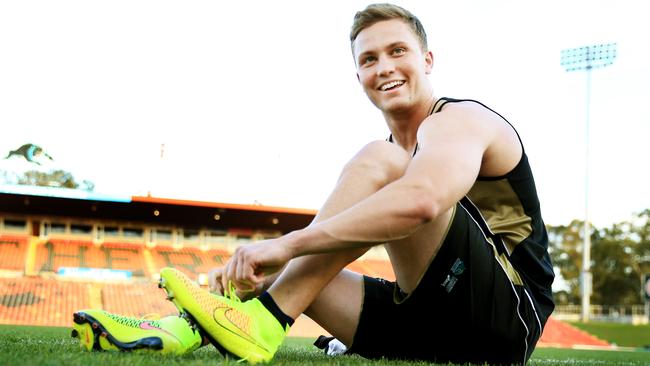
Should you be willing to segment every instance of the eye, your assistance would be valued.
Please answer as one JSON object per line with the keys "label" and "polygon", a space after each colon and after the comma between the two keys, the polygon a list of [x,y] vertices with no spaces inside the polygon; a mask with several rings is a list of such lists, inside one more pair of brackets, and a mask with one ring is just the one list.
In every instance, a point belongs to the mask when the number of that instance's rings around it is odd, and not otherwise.
{"label": "eye", "polygon": [[372,63],[376,61],[376,57],[374,56],[369,55],[364,57],[361,60],[360,65],[366,65]]}
{"label": "eye", "polygon": [[405,53],[406,51],[406,49],[402,47],[397,47],[393,49],[392,54],[395,55],[401,55]]}

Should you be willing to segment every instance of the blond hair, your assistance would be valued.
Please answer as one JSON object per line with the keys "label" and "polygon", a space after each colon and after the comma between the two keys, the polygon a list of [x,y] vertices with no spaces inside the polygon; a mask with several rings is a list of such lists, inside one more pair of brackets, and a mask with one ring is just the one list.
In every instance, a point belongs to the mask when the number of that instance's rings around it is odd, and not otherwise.
{"label": "blond hair", "polygon": [[373,25],[378,22],[388,20],[399,19],[405,22],[411,29],[418,39],[421,47],[422,51],[428,51],[427,37],[423,26],[419,19],[409,11],[396,5],[387,3],[370,4],[363,10],[356,13],[351,29],[350,36],[351,47],[354,53],[354,42],[362,30]]}

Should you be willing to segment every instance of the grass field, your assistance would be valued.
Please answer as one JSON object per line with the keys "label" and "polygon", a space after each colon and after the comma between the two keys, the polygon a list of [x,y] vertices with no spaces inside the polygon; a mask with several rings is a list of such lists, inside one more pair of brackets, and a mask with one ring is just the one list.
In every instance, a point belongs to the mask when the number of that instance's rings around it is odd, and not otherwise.
{"label": "grass field", "polygon": [[614,343],[619,346],[630,347],[650,347],[650,325],[643,325],[631,326],[627,324],[596,322],[582,323],[576,322],[571,324],[596,336],[611,343]]}
{"label": "grass field", "polygon": [[[183,366],[216,365],[236,365],[236,361],[222,358],[211,345],[184,356],[163,356],[153,353],[84,352],[80,350],[77,341],[69,336],[70,329],[0,325],[0,365],[81,365],[85,366],[96,365],[160,366],[173,365]],[[650,365],[650,352],[589,351],[540,348],[535,351],[529,365]],[[290,338],[280,350],[271,364],[276,365],[396,365],[428,365],[423,362],[382,361],[369,361],[355,356],[327,357],[311,345],[312,339]]]}

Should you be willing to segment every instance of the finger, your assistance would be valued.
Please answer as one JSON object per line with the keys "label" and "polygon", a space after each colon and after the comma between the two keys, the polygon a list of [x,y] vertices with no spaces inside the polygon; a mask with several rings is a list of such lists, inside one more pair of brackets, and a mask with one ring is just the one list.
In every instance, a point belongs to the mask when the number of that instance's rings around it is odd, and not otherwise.
{"label": "finger", "polygon": [[258,286],[264,282],[265,278],[265,277],[264,273],[261,272],[257,274],[253,273],[249,276],[251,283],[252,289],[255,290],[257,286]]}
{"label": "finger", "polygon": [[226,274],[226,276],[223,276],[222,282],[225,295],[230,293],[230,289],[229,282],[230,282],[234,280],[234,274],[236,270],[236,259],[234,259],[229,262]]}
{"label": "finger", "polygon": [[230,259],[228,259],[221,268],[221,272],[219,276],[215,278],[215,283],[217,283],[220,288],[222,295],[225,295],[225,288],[223,284],[224,279],[227,275],[227,267],[230,261]]}
{"label": "finger", "polygon": [[215,286],[211,289],[211,292],[221,295],[225,294],[224,293],[223,287],[221,283],[221,279],[219,279],[219,280],[215,282]]}
{"label": "finger", "polygon": [[216,286],[215,285],[214,275],[211,270],[208,274],[208,283],[209,289],[211,292],[215,290]]}
{"label": "finger", "polygon": [[213,293],[220,294],[218,295],[223,295],[223,288],[221,284],[221,275],[220,275],[213,277],[213,283],[211,286],[210,291]]}
{"label": "finger", "polygon": [[217,290],[217,287],[219,272],[217,268],[213,268],[215,269],[210,270],[208,274],[208,282],[210,290],[214,292],[215,291]]}
{"label": "finger", "polygon": [[247,263],[243,256],[240,256],[237,262],[237,266],[235,279],[234,283],[236,288],[241,291],[245,291],[250,286],[245,276],[248,264]]}
{"label": "finger", "polygon": [[228,270],[227,266],[224,273],[223,272],[220,280],[221,288],[222,290],[224,295],[227,295],[227,288],[226,284],[227,278],[227,268]]}
{"label": "finger", "polygon": [[236,277],[237,285],[238,288],[242,289],[245,287],[239,286],[244,283],[245,283],[245,279],[244,275],[246,268],[246,262],[243,257],[244,256],[240,256],[238,259],[238,263]]}
{"label": "finger", "polygon": [[225,268],[222,267],[218,269],[218,272],[216,276],[215,277],[216,292],[222,295],[223,295],[224,291],[224,287],[223,287],[221,282],[223,277],[224,277],[224,272]]}
{"label": "finger", "polygon": [[256,284],[252,277],[254,273],[254,269],[252,264],[249,262],[245,262],[243,267],[241,277],[242,275],[242,283],[245,285],[241,288],[245,291],[248,292],[254,291]]}

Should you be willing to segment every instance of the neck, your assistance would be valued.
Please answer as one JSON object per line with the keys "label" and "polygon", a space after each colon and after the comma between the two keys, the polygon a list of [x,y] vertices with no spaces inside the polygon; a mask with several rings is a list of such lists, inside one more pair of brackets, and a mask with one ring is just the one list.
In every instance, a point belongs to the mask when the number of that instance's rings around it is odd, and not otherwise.
{"label": "neck", "polygon": [[393,141],[407,151],[413,152],[417,144],[417,132],[420,125],[431,113],[434,105],[437,100],[435,96],[431,95],[426,102],[419,103],[416,107],[405,111],[401,111],[393,113],[383,113],[392,135]]}

